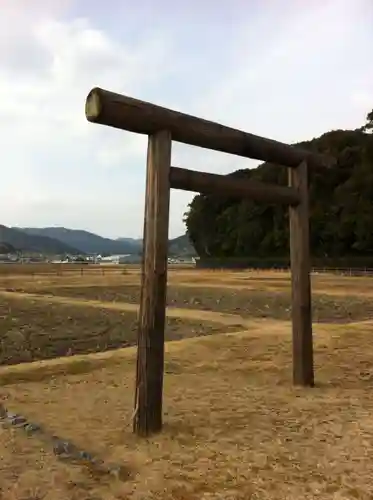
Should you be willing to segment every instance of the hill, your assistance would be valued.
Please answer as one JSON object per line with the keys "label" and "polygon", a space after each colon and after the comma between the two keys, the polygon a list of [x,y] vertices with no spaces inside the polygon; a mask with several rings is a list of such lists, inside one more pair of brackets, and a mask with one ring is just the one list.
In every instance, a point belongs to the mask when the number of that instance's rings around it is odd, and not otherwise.
{"label": "hill", "polygon": [[61,254],[78,254],[79,250],[56,239],[47,236],[28,234],[21,230],[14,228],[10,228],[0,224],[0,243],[8,245],[19,251],[40,253],[53,255],[54,254],[60,255]]}
{"label": "hill", "polygon": [[119,241],[123,243],[127,243],[132,244],[136,246],[142,246],[142,242],[143,240],[139,238],[137,239],[135,238],[122,237],[118,238],[114,241]]}
{"label": "hill", "polygon": [[[368,133],[363,128],[355,130],[340,130],[332,131],[310,141],[299,143],[302,148],[332,154],[337,160],[335,167],[321,172],[310,172],[310,243],[313,256],[328,257],[339,257],[348,255],[361,257],[373,255],[373,135]],[[287,257],[289,253],[288,234],[288,209],[281,206],[254,202],[248,199],[242,200],[203,195],[197,195],[191,202],[185,219],[189,235],[198,253],[202,258]],[[265,162],[256,169],[239,170],[229,175],[236,177],[283,185],[287,183],[287,168]]]}
{"label": "hill", "polygon": [[169,254],[177,256],[195,256],[196,252],[187,234],[185,234],[180,236],[169,241]]}
{"label": "hill", "polygon": [[[85,253],[110,254],[136,254],[142,252],[142,239],[127,238],[125,237],[114,239],[105,238],[93,233],[82,230],[75,230],[62,227],[49,227],[45,228],[22,228],[21,230],[28,235],[48,237],[59,241],[67,245],[72,246],[80,251]],[[183,235],[174,239],[170,240],[169,245],[171,255],[196,255],[187,235]]]}
{"label": "hill", "polygon": [[47,236],[58,240],[67,245],[70,245],[85,253],[98,254],[131,254],[141,252],[142,242],[138,240],[127,238],[121,238],[116,240],[102,237],[96,234],[83,230],[78,230],[61,227],[48,227],[44,228],[22,228],[23,231],[30,235]]}
{"label": "hill", "polygon": [[9,243],[1,242],[0,243],[0,254],[16,253],[16,249],[11,245]]}

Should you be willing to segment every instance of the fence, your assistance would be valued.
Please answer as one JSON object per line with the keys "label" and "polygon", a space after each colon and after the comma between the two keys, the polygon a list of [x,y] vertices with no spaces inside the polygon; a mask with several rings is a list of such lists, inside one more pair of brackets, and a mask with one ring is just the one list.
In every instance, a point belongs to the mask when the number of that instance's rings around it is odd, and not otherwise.
{"label": "fence", "polygon": [[[15,264],[7,265],[0,265],[0,276],[6,276],[23,275],[35,277],[42,276],[79,276],[83,277],[88,276],[115,276],[122,275],[140,268],[139,264],[92,265],[84,266],[60,264],[25,264],[19,265]],[[230,272],[234,271],[241,272],[277,272],[290,273],[292,269],[288,266],[266,267],[260,267],[250,266],[242,268],[220,267],[199,267],[192,264],[178,263],[170,263],[167,267],[174,270],[182,269],[199,272],[213,271]],[[313,267],[309,269],[312,274],[332,274],[355,277],[362,276],[373,276],[373,268],[367,267],[325,267]]]}

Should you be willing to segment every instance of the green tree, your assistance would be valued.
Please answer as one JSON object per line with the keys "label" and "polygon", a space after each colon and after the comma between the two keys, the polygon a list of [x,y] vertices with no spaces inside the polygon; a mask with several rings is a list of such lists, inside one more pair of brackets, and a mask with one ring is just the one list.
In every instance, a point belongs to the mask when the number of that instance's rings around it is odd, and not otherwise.
{"label": "green tree", "polygon": [[366,131],[368,131],[373,130],[373,110],[369,112],[366,117],[366,121],[367,123],[363,126],[363,130]]}
{"label": "green tree", "polygon": [[[338,130],[329,132],[319,137],[298,145],[311,151],[328,153],[336,158],[335,167],[323,171],[311,171],[309,176],[310,194],[310,240],[312,255],[322,257],[327,256],[332,257],[373,255],[373,135],[366,132],[373,128],[373,111],[367,114],[367,123],[363,128],[355,130]],[[240,200],[209,195],[197,195],[192,201],[185,216],[185,220],[189,236],[198,254],[202,257],[258,257],[262,258],[287,257],[289,252],[288,239],[288,210],[284,206],[257,203],[250,200]],[[287,184],[287,175],[286,168],[265,162],[256,169],[240,170],[228,175],[244,179],[251,179],[283,185]]]}

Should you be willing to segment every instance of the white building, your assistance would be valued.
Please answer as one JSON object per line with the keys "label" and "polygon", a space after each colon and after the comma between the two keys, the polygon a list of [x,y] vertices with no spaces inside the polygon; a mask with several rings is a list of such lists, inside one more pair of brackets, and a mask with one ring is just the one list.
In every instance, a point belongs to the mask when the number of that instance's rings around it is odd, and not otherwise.
{"label": "white building", "polygon": [[106,257],[102,257],[100,260],[101,263],[106,264],[136,264],[141,262],[141,256],[133,254],[126,254],[124,255],[113,255]]}

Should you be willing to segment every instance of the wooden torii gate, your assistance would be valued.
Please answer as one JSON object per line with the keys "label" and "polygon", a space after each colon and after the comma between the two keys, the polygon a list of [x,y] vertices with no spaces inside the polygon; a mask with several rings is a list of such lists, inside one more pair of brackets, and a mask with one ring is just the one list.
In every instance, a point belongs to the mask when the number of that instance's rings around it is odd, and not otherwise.
{"label": "wooden torii gate", "polygon": [[[292,328],[293,350],[293,384],[313,387],[314,381],[309,241],[308,186],[308,169],[330,167],[334,161],[328,157],[202,119],[98,88],[93,88],[87,96],[85,112],[88,121],[132,132],[148,135],[145,211],[144,222],[144,244],[141,281],[141,294],[139,315],[137,365],[134,420],[134,432],[145,437],[162,429],[162,414],[164,359],[164,341],[167,277],[169,206],[171,188],[233,197],[250,198],[257,201],[289,205],[291,270],[292,276]],[[199,172],[171,166],[171,153],[172,141],[288,166],[289,178],[288,186],[277,186],[252,180],[235,179],[221,175]]]}

